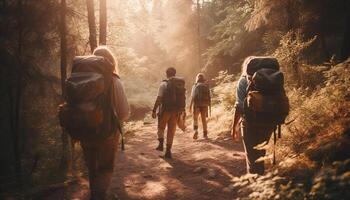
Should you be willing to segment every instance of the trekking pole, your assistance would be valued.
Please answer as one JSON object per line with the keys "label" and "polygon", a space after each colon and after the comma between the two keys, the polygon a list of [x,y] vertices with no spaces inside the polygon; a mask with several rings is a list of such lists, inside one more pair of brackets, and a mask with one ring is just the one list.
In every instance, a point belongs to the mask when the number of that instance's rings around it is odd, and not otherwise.
{"label": "trekking pole", "polygon": [[273,165],[277,164],[276,163],[275,149],[276,141],[276,130],[275,128],[273,135],[274,133],[273,137],[274,141],[273,152]]}
{"label": "trekking pole", "polygon": [[278,127],[278,137],[280,140],[281,136],[281,125],[278,125],[277,129]]}

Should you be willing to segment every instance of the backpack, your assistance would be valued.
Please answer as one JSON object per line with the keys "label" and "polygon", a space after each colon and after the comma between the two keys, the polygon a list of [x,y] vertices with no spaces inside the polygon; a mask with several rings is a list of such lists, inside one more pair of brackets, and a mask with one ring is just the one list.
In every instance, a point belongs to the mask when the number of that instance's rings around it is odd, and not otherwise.
{"label": "backpack", "polygon": [[61,126],[65,129],[72,138],[80,140],[85,139],[93,139],[107,138],[118,129],[121,130],[120,125],[116,114],[112,107],[112,94],[113,74],[114,68],[112,64],[102,57],[98,56],[78,56],[74,58],[73,63],[71,76],[67,79],[65,84],[66,88],[66,100],[63,104],[59,106],[59,117]]}
{"label": "backpack", "polygon": [[210,94],[209,85],[205,83],[197,83],[195,84],[194,95],[194,105],[197,106],[209,106],[210,104]]}
{"label": "backpack", "polygon": [[289,112],[289,105],[288,98],[285,93],[284,86],[284,77],[282,72],[278,70],[272,69],[264,68],[255,72],[249,84],[247,91],[247,96],[244,103],[244,113],[245,119],[248,123],[252,123],[261,125],[265,126],[275,126],[283,124]]}
{"label": "backpack", "polygon": [[162,109],[165,111],[171,111],[180,112],[185,110],[186,102],[186,96],[185,81],[181,78],[175,77],[173,77],[163,81],[167,82],[166,87],[162,101]]}
{"label": "backpack", "polygon": [[[248,76],[253,76],[248,81],[247,96],[244,102],[244,118],[247,124],[253,124],[268,127],[275,127],[274,132],[274,146],[276,143],[276,131],[277,129],[278,138],[281,138],[281,125],[285,123],[285,120],[289,112],[289,101],[284,89],[284,75],[279,69],[279,64],[276,58],[270,57],[251,57],[247,64],[247,72]],[[273,153],[273,164],[275,164],[275,147]]]}

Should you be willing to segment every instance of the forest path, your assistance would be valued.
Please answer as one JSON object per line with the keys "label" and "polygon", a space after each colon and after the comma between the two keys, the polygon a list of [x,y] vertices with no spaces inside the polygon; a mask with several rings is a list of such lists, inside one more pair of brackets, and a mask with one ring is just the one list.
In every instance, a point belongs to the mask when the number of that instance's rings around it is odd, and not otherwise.
{"label": "forest path", "polygon": [[[209,129],[209,135],[209,139],[204,139],[200,133],[198,141],[192,139],[192,131],[189,126],[186,132],[177,129],[172,150],[173,156],[172,160],[161,158],[165,153],[154,150],[158,143],[156,134],[157,128],[156,123],[152,122],[142,126],[129,135],[125,145],[126,150],[123,152],[118,149],[115,160],[115,166],[110,189],[112,196],[117,195],[117,200],[228,200],[234,199],[234,191],[225,190],[234,176],[239,176],[245,173],[245,161],[242,143],[240,142],[232,144],[230,134],[217,136],[210,133],[215,131]],[[66,191],[62,191],[49,195],[49,199],[66,199],[63,197],[68,197],[68,199],[84,200],[88,200],[88,184],[87,180],[83,179],[76,184],[69,186]]]}
{"label": "forest path", "polygon": [[126,149],[124,152],[118,151],[115,160],[115,167],[111,185],[111,192],[118,195],[120,200],[151,200],[208,199],[223,200],[232,199],[234,193],[222,190],[228,186],[233,176],[239,176],[245,173],[245,163],[242,144],[238,143],[232,144],[229,135],[218,137],[209,134],[209,139],[203,139],[200,134],[199,140],[193,140],[191,129],[184,132],[178,129],[175,136],[172,152],[173,152],[173,160],[165,159],[161,157],[165,153],[154,150],[158,143],[156,133],[156,124],[152,123],[143,126],[142,129],[135,132],[134,136],[130,137],[126,143]]}

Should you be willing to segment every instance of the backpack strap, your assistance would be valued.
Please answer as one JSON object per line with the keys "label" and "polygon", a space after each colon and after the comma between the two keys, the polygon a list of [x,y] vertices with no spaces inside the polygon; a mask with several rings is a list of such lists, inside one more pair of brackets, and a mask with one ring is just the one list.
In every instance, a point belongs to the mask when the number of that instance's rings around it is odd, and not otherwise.
{"label": "backpack strap", "polygon": [[[273,165],[277,164],[276,163],[275,151],[275,147],[277,142],[277,138],[280,139],[281,137],[281,124],[280,124],[274,129],[273,134],[274,145],[273,148]],[[277,137],[276,135],[277,133]]]}
{"label": "backpack strap", "polygon": [[280,123],[277,127],[278,131],[278,138],[281,139],[281,127]]}
{"label": "backpack strap", "polygon": [[121,79],[119,75],[114,73],[113,72],[113,77],[118,78],[116,79]]}

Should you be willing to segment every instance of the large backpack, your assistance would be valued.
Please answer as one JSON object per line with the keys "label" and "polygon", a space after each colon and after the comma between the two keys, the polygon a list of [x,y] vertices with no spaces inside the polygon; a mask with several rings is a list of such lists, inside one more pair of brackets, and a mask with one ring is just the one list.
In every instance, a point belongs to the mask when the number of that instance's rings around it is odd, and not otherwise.
{"label": "large backpack", "polygon": [[255,72],[249,83],[247,96],[245,100],[244,107],[244,111],[245,119],[248,123],[252,123],[260,125],[265,125],[269,127],[283,124],[288,114],[289,110],[289,104],[288,99],[285,93],[284,86],[284,77],[282,72],[278,70],[272,69],[264,68]]}
{"label": "large backpack", "polygon": [[210,106],[210,94],[209,85],[205,83],[197,83],[195,84],[194,93],[194,105],[197,106],[201,107],[202,106]]}
{"label": "large backpack", "polygon": [[66,81],[66,100],[64,104],[60,105],[59,110],[60,125],[70,134],[72,138],[81,140],[84,139],[92,139],[107,138],[118,129],[120,130],[120,125],[116,114],[112,107],[113,96],[112,94],[113,74],[114,68],[112,64],[102,57],[98,56],[78,56],[74,58],[73,63],[71,76]]}
{"label": "large backpack", "polygon": [[[244,103],[244,118],[248,125],[253,124],[260,126],[271,127],[275,127],[274,136],[274,145],[276,142],[276,132],[278,132],[278,138],[281,138],[281,126],[284,122],[289,112],[289,101],[284,89],[284,75],[279,69],[279,64],[276,58],[270,57],[250,57],[247,64],[247,72],[249,85],[247,89],[247,96]],[[275,149],[273,152],[273,162],[275,165]]]}
{"label": "large backpack", "polygon": [[180,112],[185,110],[186,102],[186,96],[185,81],[181,78],[176,77],[172,77],[167,80],[163,80],[166,82],[166,89],[163,96],[162,103],[162,109],[165,111],[171,111]]}

